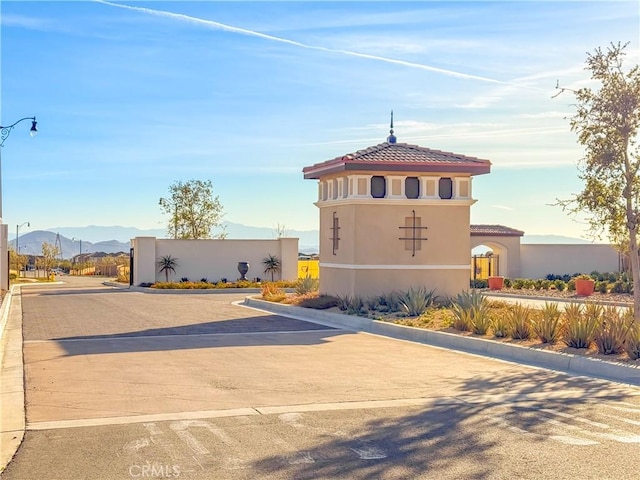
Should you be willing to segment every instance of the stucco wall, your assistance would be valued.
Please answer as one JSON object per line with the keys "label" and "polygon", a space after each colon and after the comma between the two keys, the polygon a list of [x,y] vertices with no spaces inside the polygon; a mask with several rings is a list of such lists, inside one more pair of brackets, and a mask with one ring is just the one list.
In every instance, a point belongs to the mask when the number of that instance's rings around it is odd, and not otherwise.
{"label": "stucco wall", "polygon": [[519,276],[523,278],[530,278],[534,279],[543,278],[548,274],[558,274],[589,273],[593,271],[606,272],[617,272],[619,268],[619,254],[610,245],[596,244],[521,244],[520,249],[521,271]]}
{"label": "stucco wall", "polygon": [[272,277],[264,273],[263,259],[270,254],[279,257],[282,265],[280,275],[276,275],[273,279],[296,280],[298,273],[298,238],[283,238],[271,240],[187,240],[157,239],[153,237],[137,237],[132,240],[134,251],[134,284],[149,283],[166,280],[164,273],[158,273],[156,261],[167,254],[177,259],[176,273],[169,273],[169,280],[179,280],[183,277],[196,281],[206,277],[209,281],[218,281],[223,278],[233,282],[241,276],[236,268],[239,261],[248,261],[251,267],[247,275],[248,280],[258,277],[269,281]]}
{"label": "stucco wall", "polygon": [[360,270],[325,267],[321,267],[320,288],[322,293],[332,295],[355,295],[365,298],[396,292],[405,292],[412,288],[425,287],[428,291],[435,290],[435,294],[441,298],[454,296],[458,293],[469,288],[469,269],[447,270],[427,268],[423,269],[364,269]]}
{"label": "stucco wall", "polygon": [[[428,202],[412,200],[390,201],[386,199],[374,200],[352,200],[348,203],[320,204],[320,292],[328,294],[370,296],[422,286],[430,290],[435,288],[438,295],[449,296],[468,288],[470,271],[469,201],[443,200]],[[416,235],[424,239],[416,243],[418,247],[413,255],[411,240],[400,240],[413,237],[411,229],[403,228],[408,220],[411,225],[414,211],[422,226],[428,228],[416,230]],[[339,245],[334,255],[332,237],[334,212],[339,222]]]}

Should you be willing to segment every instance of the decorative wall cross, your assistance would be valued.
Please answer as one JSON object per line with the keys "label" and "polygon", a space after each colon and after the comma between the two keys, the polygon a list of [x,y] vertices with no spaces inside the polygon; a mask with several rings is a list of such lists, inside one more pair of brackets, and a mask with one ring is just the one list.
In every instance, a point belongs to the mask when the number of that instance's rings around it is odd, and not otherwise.
{"label": "decorative wall cross", "polygon": [[399,237],[400,240],[411,241],[412,256],[415,256],[416,249],[420,249],[422,240],[428,240],[428,238],[421,236],[423,230],[427,230],[428,227],[420,225],[421,221],[421,217],[416,217],[416,213],[415,210],[412,210],[412,217],[407,217],[408,225],[400,226],[399,229],[403,230],[408,236]]}
{"label": "decorative wall cross", "polygon": [[336,216],[336,212],[333,212],[333,218],[332,227],[330,228],[332,231],[332,241],[333,255],[336,255],[336,251],[338,248],[340,238],[339,235],[339,230],[340,230],[338,217]]}

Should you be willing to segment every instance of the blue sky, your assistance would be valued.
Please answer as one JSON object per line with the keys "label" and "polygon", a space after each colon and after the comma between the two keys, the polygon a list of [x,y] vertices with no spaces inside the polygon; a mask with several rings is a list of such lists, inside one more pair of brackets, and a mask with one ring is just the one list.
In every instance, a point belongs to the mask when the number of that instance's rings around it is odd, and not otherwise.
{"label": "blue sky", "polygon": [[628,42],[629,63],[639,63],[640,15],[637,1],[578,2],[481,1],[467,2],[191,2],[3,1],[1,5],[1,125],[7,125],[22,117],[37,115],[39,135],[31,140],[28,121],[17,126],[2,148],[3,214],[10,231],[29,220],[32,230],[65,226],[114,225],[159,228],[167,223],[157,203],[175,180],[210,179],[226,210],[226,220],[250,225],[304,230],[318,228],[315,181],[303,180],[302,167],[384,142],[389,130],[389,112],[393,108],[398,141],[492,160],[492,173],[474,178],[473,223],[503,224],[530,233],[585,237],[585,226],[550,204],[581,189],[575,164],[583,155],[566,117],[574,113],[570,94],[552,98],[557,79],[563,87],[577,88],[589,84],[584,67],[586,53],[615,41]]}

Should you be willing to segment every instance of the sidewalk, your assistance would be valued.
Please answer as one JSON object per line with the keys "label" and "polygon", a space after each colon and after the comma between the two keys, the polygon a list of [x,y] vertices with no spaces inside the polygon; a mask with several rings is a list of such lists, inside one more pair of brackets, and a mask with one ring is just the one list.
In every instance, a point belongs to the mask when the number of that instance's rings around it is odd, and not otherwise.
{"label": "sidewalk", "polygon": [[25,428],[24,366],[23,365],[22,338],[22,311],[20,290],[18,286],[13,286],[9,292],[5,295],[0,312],[0,402],[2,406],[0,414],[0,472],[2,472],[15,453],[23,439]]}

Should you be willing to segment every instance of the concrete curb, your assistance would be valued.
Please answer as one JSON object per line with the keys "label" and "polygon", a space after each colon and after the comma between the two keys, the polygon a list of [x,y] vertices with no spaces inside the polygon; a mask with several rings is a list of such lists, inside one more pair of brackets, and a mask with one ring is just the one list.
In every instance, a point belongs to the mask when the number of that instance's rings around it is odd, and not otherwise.
{"label": "concrete curb", "polygon": [[[236,288],[218,289],[157,289],[145,287],[130,286],[132,287],[119,287],[130,291],[148,294],[191,294],[195,295],[212,294],[234,294],[245,293],[249,294],[262,292],[257,288],[252,288],[240,289]],[[108,285],[112,287],[117,285]],[[106,281],[104,285],[107,285]]]}
{"label": "concrete curb", "polygon": [[[102,285],[120,288],[126,290],[143,293],[154,294],[193,294],[197,295],[202,294],[246,294],[261,293],[261,288],[226,288],[204,289],[157,289],[146,287],[124,285],[117,282],[104,281]],[[296,289],[290,288],[282,289],[287,293],[293,293]]]}
{"label": "concrete curb", "polygon": [[244,301],[238,303],[250,307],[317,323],[328,326],[354,331],[358,331],[460,351],[527,365],[555,370],[569,374],[593,377],[640,386],[640,365],[628,365],[568,354],[503,343],[481,338],[465,336],[444,332],[439,332],[347,315],[270,302],[247,296]]}
{"label": "concrete curb", "polygon": [[22,319],[20,314],[21,308],[21,296],[15,294],[20,292],[20,286],[13,286],[5,297],[0,310],[0,402],[2,406],[0,414],[0,473],[4,470],[15,454],[23,439],[25,430],[25,409],[24,370],[22,344]]}

